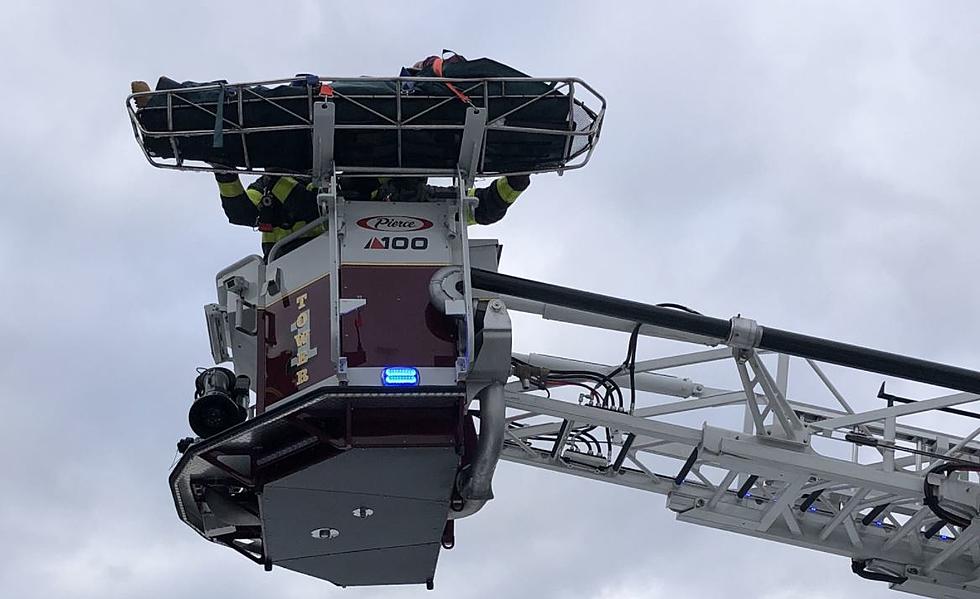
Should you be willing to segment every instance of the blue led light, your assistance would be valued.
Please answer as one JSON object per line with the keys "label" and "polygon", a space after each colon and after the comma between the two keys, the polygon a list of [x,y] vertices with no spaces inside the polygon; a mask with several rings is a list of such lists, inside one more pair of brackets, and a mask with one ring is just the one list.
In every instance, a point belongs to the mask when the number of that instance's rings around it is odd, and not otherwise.
{"label": "blue led light", "polygon": [[745,497],[749,498],[753,496],[752,495],[750,492],[746,492],[744,496]]}
{"label": "blue led light", "polygon": [[884,526],[883,522],[880,520],[876,520],[873,522],[874,526],[879,527],[879,528]]}
{"label": "blue led light", "polygon": [[948,541],[950,537],[948,535],[942,534],[938,536],[941,541]]}
{"label": "blue led light", "polygon": [[808,508],[809,513],[810,512],[813,513],[817,512],[817,507],[813,506],[812,506]]}
{"label": "blue led light", "polygon": [[385,386],[418,386],[420,383],[420,377],[418,369],[413,367],[387,367],[382,370],[382,384]]}

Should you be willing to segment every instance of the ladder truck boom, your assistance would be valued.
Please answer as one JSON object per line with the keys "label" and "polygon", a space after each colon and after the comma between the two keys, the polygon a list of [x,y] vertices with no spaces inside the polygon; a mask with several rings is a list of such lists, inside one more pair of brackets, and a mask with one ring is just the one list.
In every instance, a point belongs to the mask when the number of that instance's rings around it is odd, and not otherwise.
{"label": "ladder truck boom", "polygon": [[[854,574],[912,594],[938,598],[980,597],[980,527],[971,525],[980,507],[980,484],[964,475],[980,470],[980,428],[963,437],[900,424],[898,418],[947,409],[980,420],[980,414],[955,408],[979,400],[977,372],[768,328],[740,316],[727,321],[669,308],[645,305],[489,272],[473,272],[475,288],[500,294],[510,310],[541,315],[547,319],[622,331],[645,335],[727,347],[637,361],[634,352],[623,365],[603,365],[554,356],[514,354],[515,372],[523,378],[505,386],[509,428],[501,456],[506,461],[661,494],[678,520],[848,557]],[[858,413],[834,384],[820,362],[942,386],[955,392],[920,401],[903,400],[882,390],[878,394],[890,405]],[[625,407],[584,395],[576,402],[559,399],[549,392],[562,385],[565,372],[590,371],[616,381],[623,391],[659,400]],[[672,368],[728,363],[738,385],[717,387],[663,373]],[[815,399],[790,396],[788,389],[796,371],[811,371],[824,387]],[[742,427],[717,425],[718,408],[741,407]],[[581,436],[582,431],[604,430],[610,435],[609,450]],[[670,422],[680,415],[704,422],[699,428]],[[875,458],[859,460],[861,448],[874,452]],[[781,339],[797,340],[788,349]]]}
{"label": "ladder truck boom", "polygon": [[[850,571],[871,582],[928,598],[980,598],[980,445],[974,437],[912,426],[905,418],[933,412],[980,420],[966,405],[980,399],[980,372],[763,326],[748,318],[715,319],[676,304],[648,305],[497,273],[501,249],[496,240],[470,238],[468,226],[479,202],[467,192],[479,177],[566,172],[586,165],[598,141],[606,100],[580,79],[486,75],[477,77],[344,78],[307,76],[255,83],[179,84],[166,78],[156,91],[137,91],[126,100],[134,134],[148,162],[163,169],[302,178],[316,198],[315,218],[272,244],[266,256],[246,256],[216,274],[216,301],[204,308],[214,366],[199,371],[188,419],[195,436],[183,439],[168,481],[178,518],[203,538],[235,551],[268,570],[278,566],[342,585],[433,584],[439,552],[455,545],[455,523],[480,511],[494,496],[491,480],[500,460],[661,494],[678,520],[850,558]],[[513,351],[511,312],[531,313],[556,322],[628,333],[627,355],[622,364],[603,364],[574,358]],[[895,377],[947,390],[918,401],[878,390],[881,407],[864,410],[827,365],[875,377]],[[354,193],[365,182],[393,178],[450,178],[453,187],[424,201],[378,202]],[[637,359],[639,337],[655,337],[699,346],[694,352]]]}

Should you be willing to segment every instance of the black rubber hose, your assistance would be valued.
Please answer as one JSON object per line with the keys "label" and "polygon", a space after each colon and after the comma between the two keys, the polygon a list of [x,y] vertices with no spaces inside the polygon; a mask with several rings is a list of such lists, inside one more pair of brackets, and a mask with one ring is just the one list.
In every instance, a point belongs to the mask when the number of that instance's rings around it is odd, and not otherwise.
{"label": "black rubber hose", "polygon": [[812,505],[813,505],[823,492],[823,489],[819,489],[805,496],[798,509],[802,512],[807,512]]}
{"label": "black rubber hose", "polygon": [[899,576],[866,570],[867,564],[867,560],[852,560],[852,572],[862,578],[873,581],[886,582],[892,584],[900,585],[904,583],[908,580],[908,576]]}

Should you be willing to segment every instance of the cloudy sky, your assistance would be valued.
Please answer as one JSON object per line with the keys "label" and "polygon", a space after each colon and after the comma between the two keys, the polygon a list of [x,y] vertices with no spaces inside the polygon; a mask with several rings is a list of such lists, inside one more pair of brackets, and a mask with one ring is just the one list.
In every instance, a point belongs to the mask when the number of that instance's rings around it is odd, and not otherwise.
{"label": "cloudy sky", "polygon": [[[0,319],[0,446],[5,458],[0,469],[0,595],[27,599],[233,596],[245,598],[420,597],[421,588],[344,590],[282,569],[267,573],[232,552],[206,543],[178,521],[165,483],[176,440],[184,435],[195,367],[210,362],[201,306],[213,300],[213,273],[258,247],[257,233],[225,223],[210,176],[157,170],[147,165],[133,139],[123,104],[131,79],[257,80],[313,71],[325,75],[396,75],[400,66],[450,47],[470,57],[490,56],[537,76],[580,76],[605,95],[610,108],[594,162],[579,172],[538,177],[505,221],[478,233],[504,241],[503,272],[650,302],[677,301],[723,318],[741,311],[765,324],[977,368],[977,234],[980,138],[976,3],[727,2],[541,3],[498,1],[490,3],[403,3],[223,2],[6,3],[0,23],[0,150],[4,189],[0,265],[4,289]],[[457,527],[457,549],[441,555],[434,597],[691,597],[752,596],[764,599],[891,596],[885,585],[854,578],[847,560],[676,523],[657,496],[504,464],[498,471],[495,502]],[[612,362],[622,358],[623,338],[549,326],[527,317],[517,321],[516,349]],[[873,377],[853,400],[861,407],[875,406]],[[666,346],[644,342],[639,358],[655,357]]]}

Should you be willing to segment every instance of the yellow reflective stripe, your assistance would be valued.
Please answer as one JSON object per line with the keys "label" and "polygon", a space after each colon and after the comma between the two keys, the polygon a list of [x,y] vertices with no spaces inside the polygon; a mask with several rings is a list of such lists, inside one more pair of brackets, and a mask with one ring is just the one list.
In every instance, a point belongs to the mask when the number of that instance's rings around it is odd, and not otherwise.
{"label": "yellow reflective stripe", "polygon": [[[322,226],[318,226],[304,234],[303,237],[308,238],[314,237],[320,235],[323,231]],[[292,228],[290,232],[295,232],[299,230],[307,224],[305,221],[298,221]]]}
{"label": "yellow reflective stripe", "polygon": [[251,202],[256,206],[259,206],[262,200],[262,193],[256,189],[250,188],[246,190],[246,193]]}
{"label": "yellow reflective stripe", "polygon": [[[381,190],[379,187],[370,192],[369,200],[376,200],[379,198]],[[378,184],[379,186],[383,185],[392,179],[391,177],[377,177]]]}
{"label": "yellow reflective stripe", "polygon": [[244,189],[240,180],[236,179],[237,180],[226,182],[218,182],[219,192],[222,197],[236,197],[244,193]]}
{"label": "yellow reflective stripe", "polygon": [[272,194],[281,202],[285,202],[286,199],[291,191],[295,188],[298,183],[296,180],[291,177],[280,177],[273,187],[272,190]]}
{"label": "yellow reflective stripe", "polygon": [[[262,232],[262,243],[273,243],[277,242],[291,234],[299,230],[307,224],[305,221],[298,221],[290,229],[276,227],[271,232]],[[324,231],[323,226],[318,226],[303,235],[303,238],[312,238],[321,235]]]}
{"label": "yellow reflective stripe", "polygon": [[271,231],[262,233],[262,243],[274,243],[279,241],[292,233],[292,230],[276,227]]}
{"label": "yellow reflective stripe", "polygon": [[513,189],[510,185],[506,177],[502,177],[496,180],[496,188],[501,198],[508,204],[512,204],[518,198],[521,193],[521,191]]}

